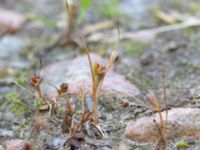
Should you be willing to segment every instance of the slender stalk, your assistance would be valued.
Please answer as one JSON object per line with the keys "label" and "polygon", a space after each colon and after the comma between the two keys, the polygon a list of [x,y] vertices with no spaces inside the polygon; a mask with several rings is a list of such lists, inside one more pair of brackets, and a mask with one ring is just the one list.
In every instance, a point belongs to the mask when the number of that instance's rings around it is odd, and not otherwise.
{"label": "slender stalk", "polygon": [[162,74],[163,86],[163,90],[164,96],[163,94],[163,99],[165,103],[166,109],[166,121],[165,121],[167,124],[168,114],[168,104],[167,99],[166,88],[165,75],[164,67],[162,67]]}
{"label": "slender stalk", "polygon": [[97,106],[98,102],[97,95],[97,89],[95,88],[93,88],[93,94],[92,92],[93,96],[94,103],[93,108],[93,122],[95,126],[98,122],[98,111]]}
{"label": "slender stalk", "polygon": [[74,21],[73,20],[71,15],[69,6],[67,0],[66,2],[66,6],[69,18],[70,21],[78,35],[83,45],[85,51],[88,58],[89,63],[90,67],[90,72],[91,70],[93,84],[95,84],[95,79],[93,69],[92,61],[90,56],[90,52],[88,47],[83,37],[80,33]]}
{"label": "slender stalk", "polygon": [[98,122],[98,118],[97,103],[98,103],[97,98],[97,90],[95,77],[93,69],[93,64],[90,56],[90,52],[88,47],[83,37],[80,33],[76,25],[73,20],[71,15],[69,6],[67,0],[66,2],[66,6],[69,17],[69,19],[74,28],[78,35],[82,43],[88,59],[89,64],[92,77],[92,95],[94,103],[93,110],[93,114],[94,124],[97,124]]}
{"label": "slender stalk", "polygon": [[161,127],[160,125],[161,129],[160,127],[161,131],[162,141],[165,142],[165,126],[161,112],[159,112],[160,121]]}
{"label": "slender stalk", "polygon": [[161,127],[163,130],[165,128],[163,118],[161,112],[159,112],[159,115]]}
{"label": "slender stalk", "polygon": [[40,86],[39,85],[35,87],[38,94],[39,98],[43,103],[44,99],[44,98],[42,94]]}

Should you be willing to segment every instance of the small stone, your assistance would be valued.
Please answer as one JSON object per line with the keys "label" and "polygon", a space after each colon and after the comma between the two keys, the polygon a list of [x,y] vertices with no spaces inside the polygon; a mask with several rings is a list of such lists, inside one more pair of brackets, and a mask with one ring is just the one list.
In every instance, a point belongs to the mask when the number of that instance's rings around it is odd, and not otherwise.
{"label": "small stone", "polygon": [[122,101],[121,104],[123,108],[127,108],[129,106],[129,102],[127,101]]}
{"label": "small stone", "polygon": [[81,146],[80,150],[96,150],[88,145],[81,145]]}
{"label": "small stone", "polygon": [[13,131],[4,129],[0,129],[0,137],[13,137],[14,135]]}
{"label": "small stone", "polygon": [[187,142],[189,145],[194,145],[196,142],[192,139],[188,139]]}
{"label": "small stone", "polygon": [[[194,139],[196,138],[199,139],[200,137],[200,127],[199,129],[200,123],[200,109],[196,108],[174,108],[168,111],[168,117],[166,131],[166,135],[168,139],[173,139],[177,137],[181,137],[186,136],[190,137]],[[127,126],[125,131],[125,135],[129,138],[135,141],[144,142],[151,142],[156,140],[158,136],[158,128],[157,130],[155,123],[152,121],[155,119],[159,126],[160,124],[159,116],[160,115],[156,114],[155,115],[147,117],[143,117],[138,119],[134,121],[129,122]],[[163,119],[165,123],[166,113],[167,112],[162,112]]]}
{"label": "small stone", "polygon": [[21,139],[14,139],[6,141],[6,150],[31,150],[30,144],[26,141]]}
{"label": "small stone", "polygon": [[49,141],[48,145],[50,146],[48,147],[52,147],[54,149],[59,149],[60,147],[64,147],[63,146],[66,141],[65,137],[55,137],[57,138],[53,138],[53,139]]}
{"label": "small stone", "polygon": [[0,41],[0,74],[3,74],[8,72],[12,72],[14,68],[26,68],[31,65],[30,64],[27,60],[21,58],[20,55],[21,54],[22,54],[23,49],[26,48],[28,43],[27,40],[21,38],[17,36],[9,35],[7,35],[3,37],[2,38]]}
{"label": "small stone", "polygon": [[46,104],[39,107],[40,112],[41,111],[44,111],[49,109],[49,105]]}
{"label": "small stone", "polygon": [[190,91],[190,95],[193,97],[199,97],[200,95],[200,84],[199,86],[191,88]]}
{"label": "small stone", "polygon": [[140,63],[145,66],[151,64],[153,61],[154,57],[152,53],[150,52],[146,52],[148,53],[144,53],[140,58]]}
{"label": "small stone", "polygon": [[104,146],[103,146],[98,149],[99,150],[112,150],[112,147]]}
{"label": "small stone", "polygon": [[26,41],[25,41],[22,39],[16,36],[7,35],[3,37],[0,41],[0,58],[3,59],[11,58],[12,56],[16,56],[16,54],[19,54],[27,45]]}
{"label": "small stone", "polygon": [[0,150],[3,150],[3,146],[1,144],[0,146]]}
{"label": "small stone", "polygon": [[178,44],[173,41],[172,41],[170,42],[169,42],[166,49],[170,52],[173,52],[175,51],[180,47],[177,45]]}
{"label": "small stone", "polygon": [[18,31],[22,26],[25,22],[26,20],[25,16],[22,15],[16,12],[8,10],[0,10],[0,22],[1,30],[13,33]]}

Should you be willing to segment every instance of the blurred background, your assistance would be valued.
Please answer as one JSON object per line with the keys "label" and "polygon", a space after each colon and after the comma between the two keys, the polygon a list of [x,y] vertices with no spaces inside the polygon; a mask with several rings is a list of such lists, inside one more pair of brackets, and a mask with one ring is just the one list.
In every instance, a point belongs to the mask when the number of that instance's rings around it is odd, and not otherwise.
{"label": "blurred background", "polygon": [[[114,71],[124,76],[130,82],[141,88],[154,91],[158,97],[162,97],[162,82],[161,69],[164,68],[166,77],[167,87],[167,93],[170,107],[182,106],[189,103],[195,107],[199,105],[198,101],[200,94],[200,29],[200,0],[100,0],[71,0],[69,3],[71,15],[79,30],[87,42],[91,52],[103,57],[108,57],[117,41],[118,37],[117,27],[120,31],[119,54],[114,67]],[[0,0],[0,106],[1,114],[11,110],[14,114],[10,115],[14,117],[18,116],[25,125],[26,119],[22,116],[28,114],[27,104],[34,103],[31,101],[27,101],[28,94],[16,85],[16,83],[25,86],[30,82],[31,75],[39,69],[41,58],[43,67],[64,60],[71,60],[84,54],[83,45],[73,28],[67,13],[65,1],[45,0],[32,1],[30,0]],[[0,115],[0,127],[4,128],[7,124],[8,120],[12,123],[12,117],[6,120],[4,115]],[[13,132],[6,130],[5,134],[12,136]],[[15,128],[21,128],[24,124],[19,124]],[[63,70],[63,66],[58,69]]]}

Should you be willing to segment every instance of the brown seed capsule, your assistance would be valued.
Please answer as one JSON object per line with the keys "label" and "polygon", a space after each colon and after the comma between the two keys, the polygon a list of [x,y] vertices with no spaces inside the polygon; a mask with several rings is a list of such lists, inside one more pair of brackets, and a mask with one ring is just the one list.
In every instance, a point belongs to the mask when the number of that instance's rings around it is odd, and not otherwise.
{"label": "brown seed capsule", "polygon": [[122,106],[123,108],[127,108],[129,106],[129,102],[128,101],[124,101],[123,103],[122,101]]}
{"label": "brown seed capsule", "polygon": [[66,93],[68,90],[68,84],[67,83],[63,83],[60,85],[60,89],[58,90],[60,94],[61,93]]}
{"label": "brown seed capsule", "polygon": [[35,74],[34,74],[31,79],[33,85],[36,86],[39,84],[40,78],[41,77],[39,77]]}

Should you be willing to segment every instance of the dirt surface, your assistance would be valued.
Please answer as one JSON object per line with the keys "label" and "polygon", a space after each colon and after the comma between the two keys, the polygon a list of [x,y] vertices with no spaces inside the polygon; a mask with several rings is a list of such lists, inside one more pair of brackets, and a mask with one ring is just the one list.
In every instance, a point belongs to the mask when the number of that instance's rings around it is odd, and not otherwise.
{"label": "dirt surface", "polygon": [[[119,2],[115,0],[101,2],[94,0],[85,11],[80,9],[76,19],[80,32],[84,34],[92,53],[96,55],[94,62],[108,58],[117,40],[116,28],[119,23],[120,36],[125,38],[119,42],[118,57],[100,92],[98,110],[99,108],[100,123],[101,127],[106,131],[107,136],[100,139],[88,132],[84,132],[84,140],[82,144],[74,142],[80,149],[117,150],[127,150],[132,149],[143,150],[156,149],[158,142],[155,137],[151,141],[145,140],[138,140],[134,138],[129,139],[126,135],[125,130],[128,124],[132,123],[143,133],[140,123],[145,125],[151,128],[155,112],[146,97],[146,91],[150,90],[154,93],[160,102],[162,111],[164,111],[162,76],[162,68],[164,68],[166,81],[167,98],[170,109],[176,112],[177,116],[170,118],[174,122],[193,130],[190,134],[178,134],[173,136],[176,138],[168,138],[165,149],[174,150],[183,148],[178,143],[183,140],[187,145],[187,150],[198,150],[200,146],[200,140],[196,137],[194,125],[199,125],[199,119],[189,118],[199,112],[200,102],[200,49],[200,36],[199,25],[183,27],[181,25],[184,21],[187,23],[193,19],[199,20],[199,1],[175,0],[166,1],[154,0],[150,2],[147,0],[124,0]],[[62,82],[72,82],[75,76],[78,78],[75,83],[75,88],[79,86],[81,78],[87,81],[87,89],[91,87],[89,69],[85,62],[76,61],[80,58],[82,59],[84,54],[80,40],[74,32],[71,33],[72,40],[64,46],[54,44],[66,31],[66,11],[64,6],[64,2],[46,0],[34,1],[18,0],[17,2],[13,0],[2,0],[0,3],[0,12],[12,11],[12,13],[8,13],[8,17],[0,17],[0,24],[4,24],[2,33],[0,28],[0,149],[6,149],[6,143],[15,139],[24,143],[30,143],[33,149],[44,150],[48,149],[63,150],[64,146],[69,134],[63,132],[61,127],[65,116],[65,105],[68,100],[72,101],[76,111],[75,122],[80,118],[81,104],[79,97],[67,95],[65,98],[61,98],[57,114],[49,117],[48,110],[40,114],[44,125],[41,130],[39,136],[35,138],[35,119],[37,107],[35,91],[31,83],[31,76],[35,73],[39,74],[40,66],[40,58],[42,61],[42,68],[41,75],[44,79],[52,84],[44,83],[46,86],[56,90]],[[101,23],[105,21],[112,21],[110,23],[91,30],[88,32],[83,32],[89,25]],[[143,32],[137,38],[123,33],[141,33],[137,31],[155,31],[153,32]],[[43,88],[47,97],[52,98],[54,93]],[[14,23],[18,23],[16,29],[14,24],[9,24],[10,17],[14,17]],[[191,110],[192,114],[182,118],[187,112],[183,110]],[[86,99],[90,102],[91,98],[88,91]],[[116,90],[108,95],[106,92]],[[4,26],[8,26],[7,30]],[[73,67],[74,71],[69,67]]]}

